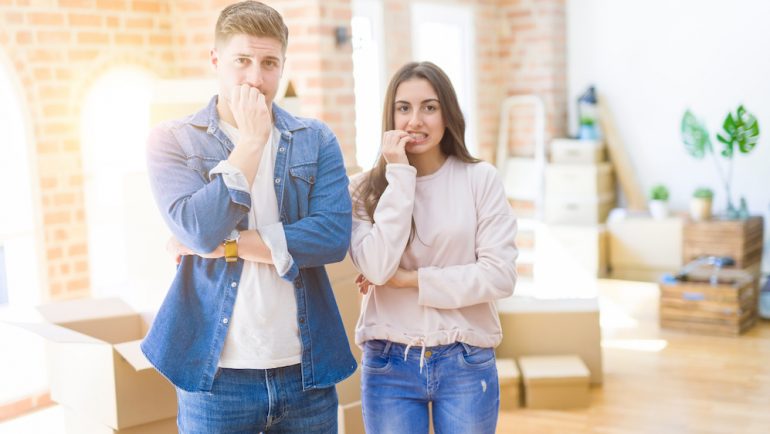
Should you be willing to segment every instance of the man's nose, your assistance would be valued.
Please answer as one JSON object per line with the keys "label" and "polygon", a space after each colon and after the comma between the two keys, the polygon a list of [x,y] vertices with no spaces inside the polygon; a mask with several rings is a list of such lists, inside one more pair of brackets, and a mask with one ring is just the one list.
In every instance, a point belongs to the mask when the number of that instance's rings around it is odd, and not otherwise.
{"label": "man's nose", "polygon": [[262,77],[261,71],[258,65],[254,65],[250,67],[246,73],[245,81],[249,86],[253,87],[260,88],[263,82]]}

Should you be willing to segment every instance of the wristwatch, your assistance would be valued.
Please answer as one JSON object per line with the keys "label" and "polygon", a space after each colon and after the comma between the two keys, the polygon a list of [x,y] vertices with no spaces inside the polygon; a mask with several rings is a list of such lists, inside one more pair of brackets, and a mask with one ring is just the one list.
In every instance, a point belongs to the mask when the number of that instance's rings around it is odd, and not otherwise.
{"label": "wristwatch", "polygon": [[238,258],[238,241],[240,237],[240,232],[235,228],[230,234],[224,241],[224,253],[226,262],[236,262]]}

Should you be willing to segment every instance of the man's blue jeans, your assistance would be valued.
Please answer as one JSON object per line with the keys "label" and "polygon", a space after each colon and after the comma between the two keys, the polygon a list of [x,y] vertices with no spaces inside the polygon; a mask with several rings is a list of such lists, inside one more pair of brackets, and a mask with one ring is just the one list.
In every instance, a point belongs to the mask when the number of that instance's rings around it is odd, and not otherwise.
{"label": "man's blue jeans", "polygon": [[189,392],[176,388],[179,405],[177,423],[181,434],[254,433],[299,433],[337,434],[337,412],[338,400],[335,387],[303,391],[300,364],[288,367],[262,370],[219,369],[211,392]]}
{"label": "man's blue jeans", "polygon": [[362,360],[362,403],[364,420],[367,434],[415,434],[428,433],[428,403],[432,402],[432,413],[434,428],[437,434],[494,434],[499,408],[499,385],[493,348],[479,348],[462,343],[426,348],[424,356],[424,366],[420,367],[422,347],[416,346],[410,348],[405,361],[406,345],[379,340],[365,342]]}

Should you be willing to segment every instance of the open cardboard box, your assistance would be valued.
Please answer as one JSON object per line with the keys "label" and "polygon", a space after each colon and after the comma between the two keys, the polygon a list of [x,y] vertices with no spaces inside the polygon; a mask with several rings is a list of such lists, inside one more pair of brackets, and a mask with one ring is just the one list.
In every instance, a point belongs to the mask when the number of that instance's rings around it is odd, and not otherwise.
{"label": "open cardboard box", "polygon": [[139,348],[140,342],[147,332],[151,323],[151,315],[137,313],[122,300],[112,299],[83,299],[53,303],[39,307],[39,311],[46,322],[19,325],[38,334],[47,340],[49,373],[52,399],[79,414],[116,430],[175,417],[177,411],[175,390],[172,385],[155,370]]}

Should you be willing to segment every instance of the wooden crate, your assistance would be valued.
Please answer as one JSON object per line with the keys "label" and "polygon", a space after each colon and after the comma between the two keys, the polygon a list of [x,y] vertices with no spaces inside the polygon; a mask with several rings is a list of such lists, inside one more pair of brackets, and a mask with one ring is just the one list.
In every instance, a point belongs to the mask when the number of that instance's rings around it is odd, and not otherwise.
{"label": "wooden crate", "polygon": [[729,335],[739,335],[754,325],[757,320],[758,282],[756,277],[750,273],[738,270],[722,270],[719,274],[719,281],[717,285],[711,285],[708,279],[709,274],[707,270],[690,273],[688,281],[663,280],[660,284],[660,327],[708,334]]}
{"label": "wooden crate", "polygon": [[761,262],[763,246],[763,219],[760,215],[744,220],[714,220],[699,222],[687,221],[684,226],[683,239],[683,263],[687,263],[702,255],[727,256],[732,257],[736,262],[735,269],[745,269]]}

